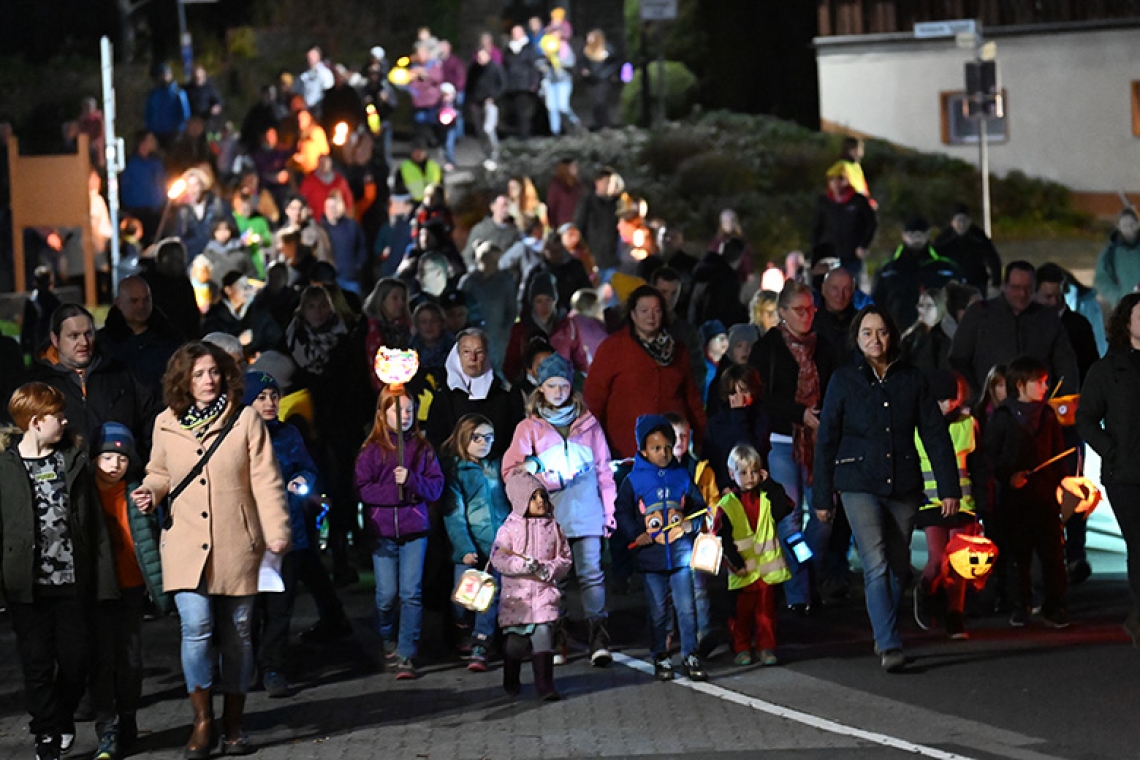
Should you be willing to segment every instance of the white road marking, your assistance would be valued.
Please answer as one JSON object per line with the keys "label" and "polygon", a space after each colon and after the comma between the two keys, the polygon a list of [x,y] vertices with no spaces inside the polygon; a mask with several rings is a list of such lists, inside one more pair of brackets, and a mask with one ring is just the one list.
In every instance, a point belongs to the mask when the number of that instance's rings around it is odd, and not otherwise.
{"label": "white road marking", "polygon": [[[676,684],[719,699],[828,732],[863,740],[902,751],[940,760],[975,760],[968,756],[957,754],[918,744],[880,733],[872,732],[843,724],[742,694],[707,682],[697,682],[681,677],[674,681]],[[614,661],[624,666],[649,675],[653,674],[652,663],[612,651]]]}

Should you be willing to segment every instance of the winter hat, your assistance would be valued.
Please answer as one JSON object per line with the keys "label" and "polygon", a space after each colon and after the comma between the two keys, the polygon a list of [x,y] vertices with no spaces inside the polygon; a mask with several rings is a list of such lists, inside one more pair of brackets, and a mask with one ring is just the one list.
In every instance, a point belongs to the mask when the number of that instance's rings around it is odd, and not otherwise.
{"label": "winter hat", "polygon": [[560,377],[573,384],[573,369],[569,361],[557,353],[550,355],[539,364],[536,376],[537,380],[536,385],[540,386],[547,380],[553,377]]}
{"label": "winter hat", "polygon": [[383,60],[386,56],[386,52],[384,48],[380,46],[375,46],[370,49],[370,53],[371,57],[377,60]]}
{"label": "winter hat", "polygon": [[276,390],[280,395],[280,387],[276,379],[271,375],[262,371],[250,371],[245,373],[244,377],[245,387],[243,399],[243,405],[248,406],[254,402],[263,390],[270,388]]}
{"label": "winter hat", "polygon": [[134,437],[130,430],[123,424],[115,422],[109,422],[103,424],[97,431],[92,451],[94,456],[104,453],[116,453],[126,455],[132,463],[139,463]]}
{"label": "winter hat", "polygon": [[635,433],[639,451],[644,450],[646,440],[650,434],[661,431],[673,445],[676,441],[676,433],[670,421],[664,416],[657,414],[640,415],[636,422]]}
{"label": "winter hat", "polygon": [[535,298],[540,295],[546,295],[551,297],[557,302],[558,298],[557,285],[554,276],[547,272],[539,272],[532,278],[527,290],[527,299],[528,303],[533,305]]}
{"label": "winter hat", "polygon": [[440,304],[445,310],[457,306],[467,306],[467,300],[464,292],[453,288],[447,288],[440,296]]}
{"label": "winter hat", "polygon": [[906,232],[927,232],[930,228],[926,220],[920,216],[914,216],[907,221],[903,231]]}
{"label": "winter hat", "polygon": [[957,378],[954,372],[949,370],[935,370],[929,377],[929,385],[931,393],[935,401],[954,399],[958,398],[958,383]]}
{"label": "winter hat", "polygon": [[513,512],[517,514],[525,514],[531,498],[536,491],[546,489],[542,482],[533,475],[520,468],[516,468],[509,473],[505,485],[505,490]]}
{"label": "winter hat", "polygon": [[740,323],[732,326],[728,332],[728,351],[730,355],[735,347],[742,342],[753,344],[759,340],[759,335],[756,326],[749,323]]}
{"label": "winter hat", "polygon": [[440,85],[440,91],[442,95],[456,96],[456,88],[454,84],[445,82]]}
{"label": "winter hat", "polygon": [[714,319],[704,322],[700,327],[700,334],[702,342],[702,346],[706,346],[714,338],[719,335],[728,333],[721,320]]}

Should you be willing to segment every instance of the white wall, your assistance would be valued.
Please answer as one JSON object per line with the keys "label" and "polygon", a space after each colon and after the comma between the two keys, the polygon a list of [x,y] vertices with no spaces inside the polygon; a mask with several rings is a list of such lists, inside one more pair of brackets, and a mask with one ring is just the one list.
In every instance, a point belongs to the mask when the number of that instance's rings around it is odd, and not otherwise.
{"label": "white wall", "polygon": [[[1140,191],[1140,139],[1132,135],[1130,82],[1140,79],[1140,27],[1013,36],[995,36],[1000,81],[1007,94],[1008,142],[990,145],[991,172],[1001,175],[1012,169],[1063,183],[1078,192]],[[819,38],[817,44],[821,119],[852,130],[922,150],[939,152],[976,162],[977,145],[950,146],[941,142],[940,92],[964,90],[964,64],[974,52],[957,48],[952,40],[893,39],[874,42],[852,42]]]}

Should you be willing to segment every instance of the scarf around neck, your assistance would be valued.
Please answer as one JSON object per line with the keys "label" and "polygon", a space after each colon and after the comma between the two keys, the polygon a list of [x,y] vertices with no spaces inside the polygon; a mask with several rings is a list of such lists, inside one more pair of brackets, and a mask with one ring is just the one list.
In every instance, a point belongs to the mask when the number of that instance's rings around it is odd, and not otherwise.
{"label": "scarf around neck", "polygon": [[644,340],[631,325],[631,331],[635,339],[659,366],[668,366],[673,360],[675,345],[673,337],[665,330],[661,330],[653,340]]}
{"label": "scarf around neck", "polygon": [[226,408],[228,403],[227,395],[223,392],[210,404],[203,409],[199,409],[196,405],[191,405],[179,419],[180,426],[184,429],[191,431],[198,438],[202,437],[212,422],[219,418]]}
{"label": "scarf around neck", "polygon": [[[817,366],[814,360],[817,338],[815,332],[796,337],[785,323],[781,322],[778,327],[787,347],[798,365],[797,384],[794,401],[808,409],[818,409],[821,401],[821,383]],[[793,422],[793,459],[806,469],[809,484],[812,478],[816,432],[801,422]]]}
{"label": "scarf around neck", "polygon": [[556,408],[551,407],[544,403],[540,402],[536,405],[536,410],[541,417],[556,428],[570,426],[580,415],[579,404],[572,400],[560,407]]}
{"label": "scarf around neck", "polygon": [[325,371],[332,351],[343,336],[347,335],[348,329],[342,320],[335,313],[326,324],[318,329],[312,328],[308,321],[299,315],[292,320],[287,329],[286,338],[293,358],[300,367],[315,375],[321,375]]}

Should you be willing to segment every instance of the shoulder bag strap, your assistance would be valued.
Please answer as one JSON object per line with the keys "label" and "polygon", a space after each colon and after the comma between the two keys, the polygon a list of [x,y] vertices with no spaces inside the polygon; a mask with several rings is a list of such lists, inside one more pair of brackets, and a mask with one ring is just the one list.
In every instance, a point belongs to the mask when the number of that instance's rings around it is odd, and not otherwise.
{"label": "shoulder bag strap", "polygon": [[201,472],[235,425],[241,414],[241,409],[237,409],[206,452],[185,477],[168,495],[168,499],[171,504],[190,484]]}

